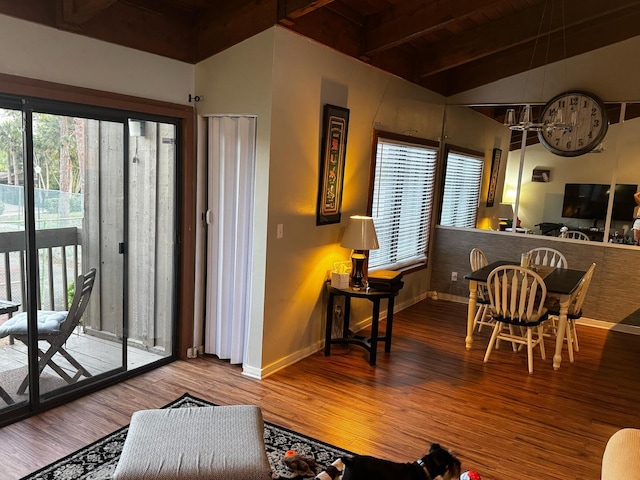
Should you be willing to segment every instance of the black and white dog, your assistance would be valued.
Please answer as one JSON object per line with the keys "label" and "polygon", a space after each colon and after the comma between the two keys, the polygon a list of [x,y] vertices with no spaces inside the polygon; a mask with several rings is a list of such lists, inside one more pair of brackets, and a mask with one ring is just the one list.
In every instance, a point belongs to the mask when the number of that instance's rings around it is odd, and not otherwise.
{"label": "black and white dog", "polygon": [[428,454],[413,463],[399,463],[368,456],[358,456],[341,458],[345,466],[342,475],[342,480],[450,480],[456,480],[460,477],[461,463],[450,451],[442,448],[439,444],[432,443]]}

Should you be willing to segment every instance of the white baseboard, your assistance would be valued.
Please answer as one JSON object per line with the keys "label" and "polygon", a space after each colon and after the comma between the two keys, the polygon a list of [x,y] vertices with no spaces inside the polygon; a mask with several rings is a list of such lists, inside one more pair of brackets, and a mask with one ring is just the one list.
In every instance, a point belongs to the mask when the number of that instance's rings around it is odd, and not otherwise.
{"label": "white baseboard", "polygon": [[[324,348],[324,338],[311,346],[293,353],[263,368],[259,368],[244,364],[242,374],[248,377],[260,380],[265,378],[272,374],[307,357],[316,353]],[[394,304],[394,313],[402,310],[424,299],[431,297],[432,292],[427,292],[417,297],[406,300],[399,304]],[[351,324],[351,330],[357,332],[370,326],[372,322],[372,317],[368,317],[355,324]],[[386,319],[386,310],[380,313],[380,320]]]}

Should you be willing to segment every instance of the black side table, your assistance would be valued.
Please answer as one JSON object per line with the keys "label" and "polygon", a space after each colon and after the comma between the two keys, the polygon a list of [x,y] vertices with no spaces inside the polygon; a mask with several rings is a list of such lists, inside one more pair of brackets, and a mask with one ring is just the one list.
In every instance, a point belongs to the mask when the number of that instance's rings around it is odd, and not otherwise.
{"label": "black side table", "polygon": [[[355,344],[363,347],[370,352],[369,363],[375,367],[378,341],[385,341],[385,352],[390,352],[392,335],[394,300],[403,286],[403,282],[399,282],[390,290],[377,290],[373,289],[363,290],[355,290],[349,287],[342,289],[332,287],[328,280],[326,284],[329,295],[327,307],[325,347],[325,356],[330,356],[331,344]],[[371,301],[373,305],[371,336],[367,337],[352,334],[349,329],[350,307],[351,298],[361,298]],[[345,302],[343,332],[342,338],[331,339],[333,323],[333,308],[335,296],[345,296]],[[380,301],[384,299],[388,299],[385,336],[380,336],[378,331],[379,323]]]}

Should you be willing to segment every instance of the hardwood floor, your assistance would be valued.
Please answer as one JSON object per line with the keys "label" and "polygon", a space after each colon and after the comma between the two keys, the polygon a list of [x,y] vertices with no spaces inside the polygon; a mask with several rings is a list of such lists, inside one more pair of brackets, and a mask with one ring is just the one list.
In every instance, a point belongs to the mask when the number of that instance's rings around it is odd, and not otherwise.
{"label": "hardwood floor", "polygon": [[330,358],[320,352],[261,381],[243,377],[240,368],[210,357],[179,361],[32,418],[0,429],[0,443],[2,450],[2,479],[18,478],[72,452],[128,423],[132,412],[140,409],[161,407],[186,392],[219,404],[258,404],[266,420],[354,452],[403,461],[413,461],[425,453],[430,442],[438,442],[457,453],[465,469],[476,469],[484,480],[530,479],[599,480],[602,454],[607,440],[620,427],[640,427],[640,384],[637,379],[637,369],[640,364],[640,337],[578,325],[580,349],[572,366],[564,352],[561,370],[552,370],[553,341],[547,339],[547,359],[543,361],[536,350],[533,376],[527,373],[526,352],[515,353],[505,346],[493,352],[488,364],[482,362],[490,331],[487,327],[476,337],[472,351],[464,350],[466,305],[443,301],[425,300],[395,315],[392,352],[386,355],[380,347],[377,367],[369,367],[365,350],[356,346],[346,347],[334,346]]}

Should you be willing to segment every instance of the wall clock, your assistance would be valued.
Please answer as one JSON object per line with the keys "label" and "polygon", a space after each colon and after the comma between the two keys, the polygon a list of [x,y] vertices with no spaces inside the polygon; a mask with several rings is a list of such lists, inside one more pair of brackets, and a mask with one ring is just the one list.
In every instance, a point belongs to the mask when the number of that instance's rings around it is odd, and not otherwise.
{"label": "wall clock", "polygon": [[542,112],[539,122],[546,125],[558,123],[566,128],[542,128],[538,133],[539,140],[546,148],[557,155],[569,157],[578,156],[589,152],[599,145],[604,138],[608,128],[608,120],[604,103],[596,95],[583,91],[572,91],[557,95],[546,104]]}

